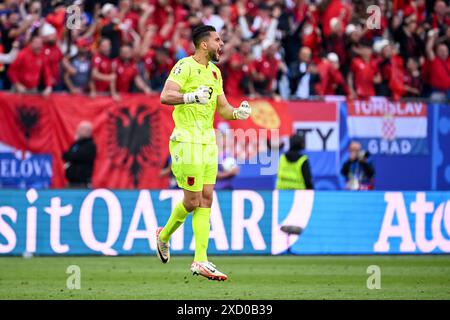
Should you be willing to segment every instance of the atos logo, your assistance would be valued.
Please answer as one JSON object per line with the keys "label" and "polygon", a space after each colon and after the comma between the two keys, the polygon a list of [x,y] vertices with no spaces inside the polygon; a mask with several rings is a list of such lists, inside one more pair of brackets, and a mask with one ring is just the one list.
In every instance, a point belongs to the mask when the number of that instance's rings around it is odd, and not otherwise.
{"label": "atos logo", "polygon": [[[388,192],[384,194],[387,204],[378,240],[374,245],[374,252],[388,252],[390,249],[389,239],[394,238],[400,238],[400,252],[412,252],[429,253],[435,251],[450,252],[450,200],[445,201],[437,204],[426,200],[426,194],[423,192],[416,193],[416,199],[410,203],[409,210],[411,214],[408,216],[408,208],[406,204],[402,193],[398,192]],[[409,220],[414,216],[415,220],[414,224]],[[397,223],[393,224],[396,219]]]}

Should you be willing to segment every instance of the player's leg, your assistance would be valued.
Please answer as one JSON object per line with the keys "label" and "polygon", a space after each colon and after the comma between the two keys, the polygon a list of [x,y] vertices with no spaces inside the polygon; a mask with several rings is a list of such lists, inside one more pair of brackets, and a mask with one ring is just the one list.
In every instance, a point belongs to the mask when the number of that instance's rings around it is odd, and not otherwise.
{"label": "player's leg", "polygon": [[214,184],[205,184],[202,191],[199,206],[194,210],[192,220],[192,224],[195,242],[195,252],[194,261],[199,262],[207,262],[207,251],[209,238],[210,228],[210,218]]}
{"label": "player's leg", "polygon": [[183,200],[176,205],[173,210],[166,224],[160,234],[160,239],[164,242],[168,242],[171,236],[185,220],[189,212],[191,212],[199,206],[201,199],[201,192],[195,192],[187,190],[183,190],[184,194]]}
{"label": "player's leg", "polygon": [[194,210],[192,224],[195,242],[195,254],[194,261],[191,266],[191,271],[195,274],[199,274],[213,280],[226,280],[227,276],[218,270],[215,265],[208,261],[207,252],[210,230],[210,221],[211,209],[213,198],[214,187],[217,175],[218,157],[216,145],[206,145],[204,148],[205,161],[204,172],[204,181],[200,205]]}
{"label": "player's leg", "polygon": [[211,280],[217,280],[222,281],[227,280],[227,275],[218,270],[215,265],[208,261],[207,252],[210,230],[210,219],[212,200],[213,196],[214,184],[205,184],[203,189],[201,202],[199,207],[194,210],[192,223],[193,227],[195,242],[195,254],[194,261],[191,266],[191,270],[194,275],[201,275]]}
{"label": "player's leg", "polygon": [[169,146],[172,158],[172,170],[179,186],[184,192],[184,196],[183,200],[175,206],[165,226],[157,229],[157,255],[163,263],[167,263],[170,258],[170,246],[169,241],[171,236],[185,220],[188,214],[200,205],[203,181],[201,173],[203,167],[189,160],[189,155],[196,153],[195,147],[190,144],[175,142],[171,141]]}
{"label": "player's leg", "polygon": [[217,145],[203,145],[202,155],[204,160],[203,171],[203,185],[200,204],[193,214],[193,228],[196,247],[194,261],[199,262],[203,262],[207,261],[207,251],[210,228],[210,220],[211,208],[213,197],[214,187],[216,180],[218,168],[218,150]]}

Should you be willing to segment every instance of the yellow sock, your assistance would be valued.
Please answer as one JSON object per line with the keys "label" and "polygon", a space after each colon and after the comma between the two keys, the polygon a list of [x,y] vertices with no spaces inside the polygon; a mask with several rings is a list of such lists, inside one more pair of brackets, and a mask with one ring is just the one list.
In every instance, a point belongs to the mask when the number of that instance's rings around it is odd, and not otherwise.
{"label": "yellow sock", "polygon": [[210,218],[211,208],[202,208],[200,207],[195,209],[193,214],[192,223],[193,230],[195,242],[195,254],[194,261],[199,262],[207,262],[207,251],[209,238],[210,228]]}
{"label": "yellow sock", "polygon": [[174,208],[165,226],[162,231],[161,230],[160,237],[161,241],[165,242],[169,241],[171,236],[176,230],[185,220],[189,212],[186,210],[182,202],[179,202]]}

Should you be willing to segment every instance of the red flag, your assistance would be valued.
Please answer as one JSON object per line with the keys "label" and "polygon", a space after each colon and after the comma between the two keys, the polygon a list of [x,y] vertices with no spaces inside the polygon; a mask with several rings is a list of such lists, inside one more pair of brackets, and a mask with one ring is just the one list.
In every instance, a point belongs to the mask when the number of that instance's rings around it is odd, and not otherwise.
{"label": "red flag", "polygon": [[63,94],[53,95],[46,99],[40,96],[28,96],[0,93],[0,122],[2,126],[0,133],[0,141],[20,150],[28,150],[35,153],[48,153],[52,155],[53,170],[52,187],[57,188],[65,187],[66,183],[62,154],[73,143],[76,129],[80,121],[85,120],[93,122],[93,138],[97,148],[97,154],[94,166],[93,186],[105,188],[149,188],[156,189],[168,187],[168,178],[159,178],[159,171],[165,164],[169,155],[168,146],[169,137],[174,125],[171,117],[172,107],[162,106],[157,96],[131,95],[123,95],[119,104],[107,96],[94,99],[83,96],[75,96]]}

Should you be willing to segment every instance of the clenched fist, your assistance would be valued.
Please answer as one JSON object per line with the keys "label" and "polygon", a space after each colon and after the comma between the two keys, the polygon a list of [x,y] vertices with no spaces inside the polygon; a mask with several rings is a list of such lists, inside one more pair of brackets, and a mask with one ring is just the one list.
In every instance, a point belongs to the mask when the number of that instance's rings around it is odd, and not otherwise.
{"label": "clenched fist", "polygon": [[183,95],[183,99],[185,104],[197,103],[202,104],[207,104],[209,100],[209,88],[206,86],[200,86],[196,91],[191,93],[187,93]]}
{"label": "clenched fist", "polygon": [[251,113],[251,107],[250,107],[248,102],[247,101],[243,101],[238,108],[233,111],[233,119],[245,120],[248,119]]}

